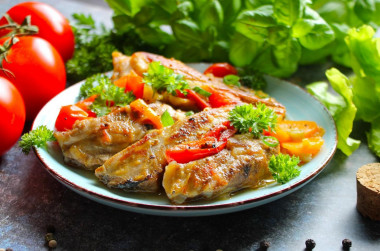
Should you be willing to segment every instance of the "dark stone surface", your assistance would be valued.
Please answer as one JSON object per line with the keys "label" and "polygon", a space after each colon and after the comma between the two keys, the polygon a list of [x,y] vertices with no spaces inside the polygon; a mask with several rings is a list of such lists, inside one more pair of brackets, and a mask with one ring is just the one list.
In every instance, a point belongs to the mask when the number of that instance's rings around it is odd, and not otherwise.
{"label": "dark stone surface", "polygon": [[[268,240],[272,246],[268,250],[304,250],[306,239],[313,239],[316,243],[316,250],[342,250],[342,240],[346,238],[352,240],[352,250],[380,250],[380,222],[374,222],[362,217],[356,210],[356,188],[355,177],[357,169],[364,164],[380,161],[367,149],[364,131],[368,126],[363,123],[355,125],[353,137],[363,140],[360,148],[348,158],[338,151],[326,169],[306,186],[284,198],[262,206],[241,212],[216,216],[184,218],[151,216],[127,212],[102,205],[82,197],[59,183],[46,171],[33,152],[27,156],[23,155],[18,147],[14,146],[10,151],[0,158],[0,248],[11,248],[15,250],[41,250],[48,249],[44,240],[48,225],[52,225],[56,228],[55,236],[58,243],[58,250],[221,250],[258,250],[261,240]],[[94,17],[102,21],[110,17],[110,10],[96,6],[83,3],[91,1],[73,2],[59,0],[56,7],[66,15],[74,12],[98,13]],[[321,66],[300,68],[302,73],[297,74],[292,80],[300,83],[321,76]],[[2,5],[0,10],[7,9],[7,5]],[[306,74],[311,71],[315,77]],[[8,7],[12,5],[8,0]],[[315,72],[319,69],[319,75]]]}

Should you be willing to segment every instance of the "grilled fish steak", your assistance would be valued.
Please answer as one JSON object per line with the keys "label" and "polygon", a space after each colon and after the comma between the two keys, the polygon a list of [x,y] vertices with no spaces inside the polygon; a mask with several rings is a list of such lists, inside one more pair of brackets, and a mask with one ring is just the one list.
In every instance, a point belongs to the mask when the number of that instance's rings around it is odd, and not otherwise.
{"label": "grilled fish steak", "polygon": [[113,156],[109,159],[100,167],[96,169],[95,173],[98,178],[109,187],[118,188],[128,191],[141,192],[156,192],[162,187],[161,183],[164,169],[167,164],[165,153],[166,149],[183,142],[199,140],[205,133],[216,126],[228,121],[228,113],[234,108],[231,106],[221,108],[205,110],[183,120],[177,121],[174,125],[158,130],[152,130],[142,139]]}
{"label": "grilled fish steak", "polygon": [[[75,122],[72,130],[60,132],[55,132],[55,136],[62,150],[65,162],[71,165],[77,166],[89,170],[93,170],[101,165],[112,156],[143,137],[150,128],[141,121],[136,116],[129,106],[125,106],[113,110],[110,114],[96,118],[90,118]],[[149,105],[160,116],[166,109],[175,120],[185,117],[184,113],[173,109],[172,107],[161,103],[153,103]]]}
{"label": "grilled fish steak", "polygon": [[223,194],[231,193],[248,187],[251,188],[259,187],[263,183],[263,179],[272,177],[268,167],[268,163],[271,156],[279,153],[280,147],[270,147],[266,145],[259,139],[255,139],[249,134],[242,135],[236,135],[228,139],[226,148],[215,155],[209,157],[183,164],[172,162],[166,166],[163,181],[163,186],[169,199],[172,203],[179,204],[189,201],[201,199],[211,199]]}

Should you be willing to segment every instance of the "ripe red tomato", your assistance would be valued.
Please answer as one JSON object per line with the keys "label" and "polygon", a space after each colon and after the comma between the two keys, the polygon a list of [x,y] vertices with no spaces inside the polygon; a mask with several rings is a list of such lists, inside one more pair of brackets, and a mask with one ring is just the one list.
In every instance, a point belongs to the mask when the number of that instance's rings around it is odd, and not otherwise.
{"label": "ripe red tomato", "polygon": [[[19,37],[19,41],[13,45],[7,55],[7,60],[2,60],[3,68],[13,73],[13,76],[9,73],[0,70],[0,75],[11,81],[17,88],[20,92],[24,100],[28,120],[33,119],[42,107],[46,103],[65,88],[66,82],[66,75],[64,62],[54,47],[48,42],[41,38],[29,36]],[[4,44],[4,38],[0,43]]]}
{"label": "ripe red tomato", "polygon": [[[68,20],[56,9],[47,4],[39,2],[24,2],[14,6],[6,12],[15,22],[21,24],[27,15],[31,15],[31,24],[39,27],[39,32],[36,36],[43,38],[52,44],[59,52],[65,62],[73,56],[74,48],[75,44],[74,35]],[[0,21],[0,25],[5,25],[7,22],[4,16]],[[0,37],[5,34],[0,33]]]}
{"label": "ripe red tomato", "polygon": [[88,113],[79,107],[75,105],[66,105],[68,106],[63,106],[60,111],[56,120],[55,127],[57,131],[64,131],[71,130],[76,120],[82,120],[88,118]]}
{"label": "ripe red tomato", "polygon": [[11,82],[4,78],[0,77],[0,112],[1,116],[0,131],[0,136],[1,140],[0,147],[0,156],[12,147],[17,141],[21,135],[24,126],[25,120],[25,109],[23,100],[21,95],[15,86]]}
{"label": "ripe red tomato", "polygon": [[216,63],[212,65],[205,70],[204,74],[208,74],[210,73],[214,75],[216,77],[220,77],[222,78],[227,75],[237,75],[238,73],[235,67],[227,63]]}

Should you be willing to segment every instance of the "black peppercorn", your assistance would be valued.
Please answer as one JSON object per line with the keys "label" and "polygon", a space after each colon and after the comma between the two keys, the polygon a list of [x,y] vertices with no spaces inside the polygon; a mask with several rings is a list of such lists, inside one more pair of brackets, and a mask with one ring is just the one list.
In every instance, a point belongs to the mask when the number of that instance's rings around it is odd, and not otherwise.
{"label": "black peppercorn", "polygon": [[270,247],[270,243],[269,242],[264,240],[265,241],[261,241],[260,244],[260,250],[266,250]]}
{"label": "black peppercorn", "polygon": [[348,239],[344,239],[343,241],[342,239],[342,244],[344,249],[346,250],[350,249],[351,246],[352,248],[352,241]]}
{"label": "black peppercorn", "polygon": [[310,239],[307,239],[305,242],[306,248],[307,250],[311,250],[315,248],[316,244],[314,240]]}

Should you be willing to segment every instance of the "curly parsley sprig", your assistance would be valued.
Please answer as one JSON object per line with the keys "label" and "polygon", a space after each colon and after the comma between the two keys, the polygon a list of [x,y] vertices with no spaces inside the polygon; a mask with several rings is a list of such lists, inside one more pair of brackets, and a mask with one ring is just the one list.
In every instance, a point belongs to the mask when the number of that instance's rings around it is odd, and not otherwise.
{"label": "curly parsley sprig", "polygon": [[54,136],[53,131],[48,129],[45,125],[41,125],[28,133],[26,133],[22,136],[20,142],[19,140],[19,145],[24,153],[28,154],[33,146],[37,147],[41,147],[46,149],[47,145],[47,142],[56,140]]}
{"label": "curly parsley sprig", "polygon": [[251,104],[246,104],[235,107],[229,114],[230,115],[229,119],[234,127],[241,133],[252,133],[255,137],[259,138],[263,131],[269,128],[274,129],[276,125],[277,121],[277,115],[272,109],[268,108],[265,104],[259,103],[256,108]]}
{"label": "curly parsley sprig", "polygon": [[281,153],[276,156],[277,155],[272,155],[269,162],[269,169],[271,172],[273,177],[278,183],[283,184],[296,177],[300,175],[300,170],[298,165],[300,161],[300,159],[299,158],[294,156],[290,156],[286,154],[281,154]]}
{"label": "curly parsley sprig", "polygon": [[130,104],[135,98],[132,92],[125,93],[125,88],[121,88],[117,86],[115,86],[107,76],[103,74],[97,74],[87,79],[80,89],[80,98],[87,98],[92,96],[97,94],[97,96],[90,108],[94,112],[99,116],[102,116],[108,114],[111,106],[124,106]]}
{"label": "curly parsley sprig", "polygon": [[176,73],[171,69],[164,66],[158,61],[149,64],[149,67],[147,72],[143,74],[144,76],[144,82],[149,85],[157,92],[164,92],[166,91],[171,94],[175,96],[177,95],[176,90],[177,90],[186,95],[187,94],[186,89],[189,89],[189,85],[182,75]]}

